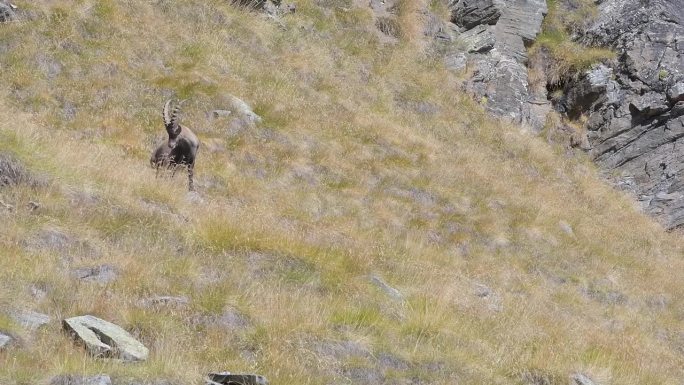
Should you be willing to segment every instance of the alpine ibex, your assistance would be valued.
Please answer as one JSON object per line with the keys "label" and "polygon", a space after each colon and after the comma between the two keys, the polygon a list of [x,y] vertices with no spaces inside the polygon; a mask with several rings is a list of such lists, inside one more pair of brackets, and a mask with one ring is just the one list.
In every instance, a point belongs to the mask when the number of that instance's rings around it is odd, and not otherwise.
{"label": "alpine ibex", "polygon": [[196,157],[200,143],[198,138],[189,128],[178,123],[180,108],[182,102],[178,103],[171,112],[171,107],[172,101],[168,99],[163,108],[162,115],[165,127],[168,134],[168,140],[161,144],[157,148],[152,154],[150,161],[152,167],[156,169],[158,177],[160,167],[171,169],[174,176],[177,168],[181,166],[186,166],[188,171],[189,185],[189,190],[194,192],[193,179],[193,170]]}

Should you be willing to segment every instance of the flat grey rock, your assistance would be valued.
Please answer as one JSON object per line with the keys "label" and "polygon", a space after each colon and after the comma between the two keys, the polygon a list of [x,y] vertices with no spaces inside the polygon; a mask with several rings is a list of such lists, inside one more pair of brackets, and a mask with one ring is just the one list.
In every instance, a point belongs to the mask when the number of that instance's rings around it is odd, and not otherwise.
{"label": "flat grey rock", "polygon": [[67,375],[61,375],[55,377],[51,379],[49,385],[112,385],[112,381],[108,375],[87,376]]}
{"label": "flat grey rock", "polygon": [[151,296],[153,297],[144,298],[138,302],[139,306],[144,308],[163,307],[184,307],[188,305],[190,301],[188,297],[182,296]]}
{"label": "flat grey rock", "polygon": [[218,384],[225,385],[267,385],[268,383],[265,377],[259,375],[249,374],[232,374],[228,372],[222,372],[218,373],[211,373],[208,375],[208,379],[213,382]]}
{"label": "flat grey rock", "polygon": [[63,326],[65,330],[72,334],[73,337],[83,343],[90,354],[96,357],[118,358],[125,361],[143,361],[147,359],[149,351],[146,347],[121,327],[109,322],[90,315],[74,317],[63,320]]}
{"label": "flat grey rock", "polygon": [[492,28],[481,25],[473,28],[461,34],[458,38],[465,43],[467,52],[472,53],[485,53],[493,49],[496,42]]}
{"label": "flat grey rock", "polygon": [[16,310],[10,311],[8,315],[18,324],[27,329],[32,330],[36,330],[42,326],[47,324],[51,321],[51,317],[45,314],[39,313],[34,311],[21,309],[23,310]]}

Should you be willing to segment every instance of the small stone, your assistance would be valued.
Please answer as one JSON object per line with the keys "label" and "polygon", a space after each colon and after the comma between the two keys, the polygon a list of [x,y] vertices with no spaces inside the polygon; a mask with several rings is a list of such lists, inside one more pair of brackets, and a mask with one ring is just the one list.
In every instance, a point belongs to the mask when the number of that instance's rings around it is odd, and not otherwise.
{"label": "small stone", "polygon": [[40,301],[44,299],[47,295],[47,286],[43,284],[32,284],[28,289],[30,294],[35,300]]}
{"label": "small stone", "polygon": [[67,331],[75,338],[83,343],[90,354],[96,357],[110,357],[117,358],[127,361],[143,361],[147,359],[149,352],[147,348],[121,327],[109,322],[90,315],[74,317],[63,320],[63,328]]}
{"label": "small stone", "polygon": [[220,118],[224,118],[230,116],[232,113],[232,111],[228,110],[224,110],[219,109],[211,111],[211,117],[213,117],[215,119]]}
{"label": "small stone", "polygon": [[560,229],[568,235],[574,235],[574,232],[572,227],[568,223],[564,221],[560,221],[559,224]]}
{"label": "small stone", "polygon": [[71,274],[74,278],[84,281],[97,283],[103,285],[110,283],[117,279],[118,275],[116,268],[110,265],[99,265],[99,266],[79,268],[72,271]]}
{"label": "small stone", "polygon": [[400,300],[400,301],[404,299],[404,297],[400,291],[392,287],[382,280],[379,276],[375,275],[371,275],[370,280],[374,284],[395,300]]}
{"label": "small stone", "polygon": [[571,381],[572,385],[596,385],[594,381],[590,378],[584,374],[580,373],[576,373],[571,376]]}
{"label": "small stone", "polygon": [[1,351],[9,347],[14,342],[14,338],[8,334],[3,333],[5,332],[0,332],[0,351]]}
{"label": "small stone", "polygon": [[144,308],[161,307],[186,307],[189,303],[189,298],[184,296],[176,297],[178,296],[155,296],[146,298],[139,301],[139,306]]}
{"label": "small stone", "polygon": [[477,297],[484,298],[489,297],[492,293],[491,289],[485,285],[481,284],[475,284],[474,293]]}
{"label": "small stone", "polygon": [[40,313],[28,310],[16,310],[9,313],[9,316],[17,323],[23,327],[30,330],[35,330],[39,328],[44,325],[48,324],[51,320],[50,316]]}
{"label": "small stone", "polygon": [[503,310],[503,306],[501,297],[486,285],[478,283],[474,285],[474,294],[478,297],[485,301],[489,310],[495,312],[499,312]]}
{"label": "small stone", "polygon": [[53,378],[48,385],[112,385],[112,381],[108,375],[86,376],[66,375],[62,375]]}
{"label": "small stone", "polygon": [[267,385],[268,383],[265,377],[259,375],[251,374],[231,374],[228,372],[220,372],[218,373],[210,373],[208,376],[208,380],[218,384],[225,385]]}

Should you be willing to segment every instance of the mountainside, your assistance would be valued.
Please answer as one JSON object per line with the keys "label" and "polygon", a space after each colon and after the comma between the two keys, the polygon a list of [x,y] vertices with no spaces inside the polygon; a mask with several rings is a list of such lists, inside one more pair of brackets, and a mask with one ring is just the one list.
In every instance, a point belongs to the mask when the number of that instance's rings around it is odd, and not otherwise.
{"label": "mountainside", "polygon": [[[296,0],[293,5],[246,1],[255,9],[225,1],[43,0],[0,4],[0,374],[0,384],[187,384],[201,384],[211,370],[261,374],[272,384],[680,384],[684,374],[684,304],[682,239],[640,211],[634,201],[605,182],[587,153],[550,142],[511,122],[492,119],[489,100],[473,99],[473,73],[465,63],[463,31],[453,29],[455,1],[406,1]],[[149,165],[150,152],[166,138],[161,107],[170,98],[183,100],[181,123],[192,128],[201,141],[195,172],[195,192],[188,192],[184,172],[157,177]],[[133,363],[94,357],[63,330],[62,319],[90,314],[122,327],[149,349],[147,360]],[[510,52],[496,62],[515,61],[515,72],[529,63]],[[532,49],[519,30],[508,37]],[[520,15],[509,8],[496,21]],[[500,39],[505,23],[490,31]],[[522,14],[541,22],[542,12]]]}

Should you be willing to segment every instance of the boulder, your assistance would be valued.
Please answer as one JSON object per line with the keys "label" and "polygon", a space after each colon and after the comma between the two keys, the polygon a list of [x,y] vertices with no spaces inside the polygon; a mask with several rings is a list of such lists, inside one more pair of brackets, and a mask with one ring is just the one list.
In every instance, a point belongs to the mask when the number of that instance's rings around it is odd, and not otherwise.
{"label": "boulder", "polygon": [[143,361],[147,359],[149,353],[147,348],[122,328],[114,324],[90,315],[74,317],[63,320],[63,328],[79,341],[84,344],[88,352],[95,357],[100,357],[117,358],[126,361]]}

